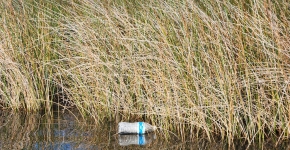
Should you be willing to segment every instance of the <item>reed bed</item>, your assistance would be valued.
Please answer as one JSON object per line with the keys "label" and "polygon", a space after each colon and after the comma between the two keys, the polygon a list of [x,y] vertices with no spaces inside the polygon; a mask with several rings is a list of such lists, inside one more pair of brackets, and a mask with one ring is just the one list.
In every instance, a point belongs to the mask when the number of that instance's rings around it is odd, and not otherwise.
{"label": "reed bed", "polygon": [[290,6],[288,0],[272,1],[211,1],[207,0],[201,1],[182,0],[180,1],[162,0],[152,1],[117,0],[109,1],[90,0],[82,1],[63,1],[51,2],[47,0],[39,1],[28,0],[24,1],[8,0],[0,3],[0,38],[1,42],[0,55],[0,107],[16,110],[23,109],[29,111],[44,110],[48,111],[52,108],[53,104],[60,105],[67,103],[76,107],[86,116],[93,117],[98,122],[105,118],[113,118],[119,113],[123,121],[132,121],[145,119],[155,125],[160,127],[166,136],[172,136],[170,131],[174,132],[178,137],[184,140],[191,139],[204,135],[210,139],[217,135],[231,142],[237,138],[243,138],[250,143],[257,140],[262,141],[266,138],[274,136],[278,139],[284,139],[289,137],[290,101]]}

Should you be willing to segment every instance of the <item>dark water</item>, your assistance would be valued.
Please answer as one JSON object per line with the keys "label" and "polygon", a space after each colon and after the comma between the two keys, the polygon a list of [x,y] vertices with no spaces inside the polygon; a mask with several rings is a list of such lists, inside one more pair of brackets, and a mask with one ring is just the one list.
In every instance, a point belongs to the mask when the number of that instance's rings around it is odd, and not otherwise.
{"label": "dark water", "polygon": [[[80,115],[74,111],[66,111],[54,112],[53,115],[28,114],[14,113],[0,110],[0,149],[3,150],[7,149],[42,150],[46,149],[49,150],[62,150],[111,149],[209,149],[213,150],[220,149],[229,149],[227,143],[214,140],[210,142],[206,139],[200,138],[193,142],[182,142],[176,139],[169,140],[164,138],[162,131],[158,131],[155,133],[143,135],[118,135],[116,130],[117,126],[115,122],[105,122],[99,125],[95,125],[94,123],[86,118],[86,124]],[[254,145],[248,148],[253,149],[287,149],[288,145],[284,144],[276,146],[272,143],[261,146]],[[233,149],[244,149],[248,146],[241,142],[236,142]]]}

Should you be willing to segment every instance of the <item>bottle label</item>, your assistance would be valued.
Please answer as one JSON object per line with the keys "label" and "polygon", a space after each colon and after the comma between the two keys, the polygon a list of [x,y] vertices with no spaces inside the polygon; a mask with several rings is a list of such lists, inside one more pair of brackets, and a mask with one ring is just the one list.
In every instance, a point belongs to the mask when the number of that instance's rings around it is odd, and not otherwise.
{"label": "bottle label", "polygon": [[139,134],[144,134],[145,133],[145,129],[144,124],[143,122],[139,122]]}

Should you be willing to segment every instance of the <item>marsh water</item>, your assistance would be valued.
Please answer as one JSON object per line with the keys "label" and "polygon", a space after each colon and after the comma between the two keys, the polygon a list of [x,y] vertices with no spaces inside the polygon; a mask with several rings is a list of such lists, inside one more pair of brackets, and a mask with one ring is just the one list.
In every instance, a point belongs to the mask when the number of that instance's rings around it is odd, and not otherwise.
{"label": "marsh water", "polygon": [[[116,134],[117,124],[115,121],[105,121],[97,125],[93,121],[87,118],[84,120],[76,111],[70,110],[65,111],[58,111],[51,113],[54,115],[42,114],[34,114],[12,113],[9,111],[0,111],[0,149],[20,149],[35,150],[52,149],[69,150],[74,149],[78,150],[95,149],[228,149],[228,144],[225,142],[221,142],[217,140],[212,140],[210,143],[207,139],[200,138],[193,142],[183,142],[175,138],[166,139],[161,130],[154,133],[142,135],[120,135]],[[263,147],[266,149],[287,149],[288,144],[283,144],[276,146],[272,143]],[[248,147],[242,142],[236,142],[234,148],[237,149],[244,149]],[[258,147],[256,145],[249,147],[255,149]]]}

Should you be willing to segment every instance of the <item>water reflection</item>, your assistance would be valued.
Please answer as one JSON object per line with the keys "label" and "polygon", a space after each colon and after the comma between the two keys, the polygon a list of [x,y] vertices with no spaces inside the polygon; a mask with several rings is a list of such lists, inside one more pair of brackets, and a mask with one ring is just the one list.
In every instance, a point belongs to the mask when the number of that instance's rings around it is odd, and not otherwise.
{"label": "water reflection", "polygon": [[156,139],[156,134],[154,133],[149,133],[147,134],[135,134],[123,135],[119,135],[118,137],[120,146],[137,145],[144,145],[149,144],[154,140]]}
{"label": "water reflection", "polygon": [[72,115],[72,114],[68,112],[55,114],[52,117],[48,115],[32,114],[27,115],[18,113],[13,114],[9,112],[1,112],[0,121],[0,149],[32,149],[36,150],[41,149],[62,149],[66,150],[75,149],[97,149],[97,144],[98,138],[108,139],[106,136],[102,137],[98,130],[93,129],[93,126],[87,125],[81,122],[81,116]]}
{"label": "water reflection", "polygon": [[[47,150],[53,149],[66,150],[107,149],[176,149],[228,149],[228,144],[215,139],[210,142],[210,141],[206,139],[198,138],[194,141],[186,142],[165,139],[162,131],[156,131],[158,132],[142,135],[120,135],[116,134],[117,124],[114,122],[104,122],[104,124],[97,125],[92,123],[88,123],[90,120],[86,118],[85,123],[82,118],[82,117],[75,112],[65,111],[64,113],[58,112],[51,117],[50,115],[30,114],[13,113],[0,110],[0,150],[12,149]],[[289,143],[284,143],[276,147],[275,146],[275,141],[268,144],[266,143],[264,148],[277,149],[286,149]],[[238,141],[234,147],[236,149],[247,149],[247,143]],[[254,147],[249,149],[257,149],[255,144]]]}

